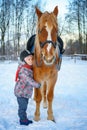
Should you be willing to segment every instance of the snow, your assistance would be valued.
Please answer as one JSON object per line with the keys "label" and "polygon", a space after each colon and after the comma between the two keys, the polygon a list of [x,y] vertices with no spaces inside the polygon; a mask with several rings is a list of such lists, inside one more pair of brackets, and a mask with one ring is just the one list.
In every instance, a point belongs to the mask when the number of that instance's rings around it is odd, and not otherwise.
{"label": "snow", "polygon": [[[33,124],[32,124],[28,126],[21,126],[19,123],[19,119],[17,113],[18,106],[17,104],[16,97],[14,96],[15,74],[18,64],[17,62],[10,61],[0,62],[0,130],[87,130],[87,61],[77,60],[75,64],[74,59],[67,58],[63,58],[62,66],[60,71],[58,74],[58,79],[56,83],[54,94],[53,107],[54,116],[56,121],[56,123],[47,120],[47,111],[45,108],[44,110],[41,103],[41,120],[37,122],[33,121]],[[35,103],[32,95],[32,97],[29,101],[29,103],[27,111],[28,117],[33,120],[35,109]]]}

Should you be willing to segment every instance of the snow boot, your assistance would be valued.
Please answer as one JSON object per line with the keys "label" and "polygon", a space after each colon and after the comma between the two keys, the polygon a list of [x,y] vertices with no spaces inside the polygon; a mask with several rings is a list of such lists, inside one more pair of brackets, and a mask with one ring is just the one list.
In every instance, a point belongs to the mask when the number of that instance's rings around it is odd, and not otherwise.
{"label": "snow boot", "polygon": [[33,123],[33,121],[31,120],[26,119],[24,120],[20,120],[20,125],[28,125]]}

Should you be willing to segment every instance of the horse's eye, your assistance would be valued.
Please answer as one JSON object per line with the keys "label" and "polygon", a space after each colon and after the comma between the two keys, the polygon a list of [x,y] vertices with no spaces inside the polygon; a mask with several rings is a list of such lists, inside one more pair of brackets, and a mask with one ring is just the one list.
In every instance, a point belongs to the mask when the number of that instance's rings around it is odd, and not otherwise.
{"label": "horse's eye", "polygon": [[40,47],[43,48],[43,46],[44,46],[42,42],[40,42]]}
{"label": "horse's eye", "polygon": [[42,33],[41,32],[40,28],[38,31],[38,34]]}

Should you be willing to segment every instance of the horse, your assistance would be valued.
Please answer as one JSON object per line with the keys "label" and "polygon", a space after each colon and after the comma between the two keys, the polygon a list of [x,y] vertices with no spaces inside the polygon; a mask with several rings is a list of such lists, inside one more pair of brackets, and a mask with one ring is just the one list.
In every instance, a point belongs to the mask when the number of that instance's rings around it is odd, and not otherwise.
{"label": "horse", "polygon": [[34,99],[36,103],[35,113],[34,115],[34,119],[35,121],[39,121],[40,119],[40,104],[42,100],[43,102],[43,107],[46,108],[47,108],[47,112],[48,114],[47,119],[50,120],[55,121],[53,114],[52,105],[54,94],[54,89],[57,79],[58,75],[58,71],[56,67],[59,61],[59,57],[58,50],[59,49],[57,45],[58,25],[57,20],[58,10],[58,6],[56,6],[52,12],[45,11],[43,14],[36,6],[36,13],[38,18],[36,32],[35,42],[34,59],[33,65],[34,75],[34,79],[41,84],[41,87],[39,88],[34,88]]}

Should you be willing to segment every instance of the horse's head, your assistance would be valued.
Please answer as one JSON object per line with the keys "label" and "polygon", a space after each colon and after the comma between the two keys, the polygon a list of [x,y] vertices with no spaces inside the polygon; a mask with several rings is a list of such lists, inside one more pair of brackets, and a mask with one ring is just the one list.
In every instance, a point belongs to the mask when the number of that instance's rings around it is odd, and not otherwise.
{"label": "horse's head", "polygon": [[58,53],[57,48],[57,44],[56,46],[57,42],[58,26],[57,21],[58,7],[56,6],[53,11],[54,12],[49,13],[49,12],[42,13],[37,7],[36,10],[36,11],[38,18],[37,30],[35,44],[35,53],[37,62],[39,65],[42,59],[43,61],[46,65],[52,65],[57,59],[57,54],[58,56],[57,51]]}

